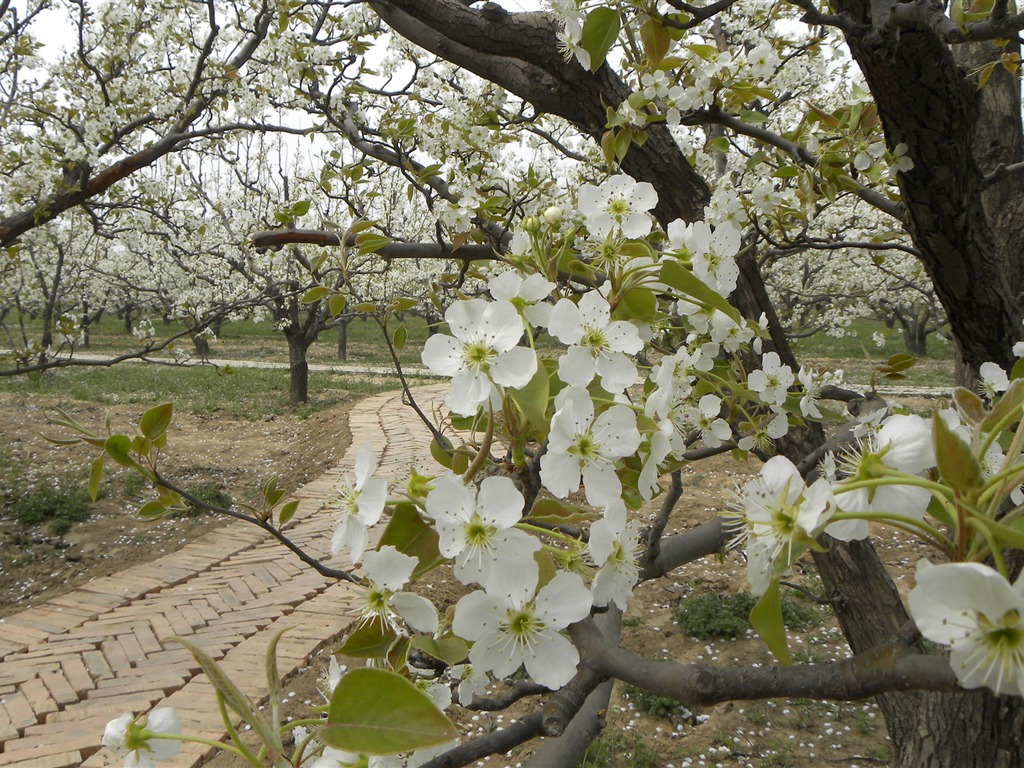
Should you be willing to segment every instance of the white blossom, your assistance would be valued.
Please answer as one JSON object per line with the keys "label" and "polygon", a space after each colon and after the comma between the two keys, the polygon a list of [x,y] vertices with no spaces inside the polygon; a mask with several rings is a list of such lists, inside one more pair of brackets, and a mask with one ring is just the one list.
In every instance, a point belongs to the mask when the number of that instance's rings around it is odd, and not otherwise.
{"label": "white blossom", "polygon": [[510,594],[496,594],[478,591],[462,597],[456,605],[453,629],[456,634],[473,644],[469,656],[474,668],[491,671],[498,678],[508,677],[522,665],[535,682],[553,689],[560,688],[572,678],[579,660],[578,651],[559,631],[589,615],[592,596],[577,573],[560,572],[535,595],[536,581]]}
{"label": "white blossom", "polygon": [[582,478],[588,503],[602,507],[621,496],[621,483],[615,471],[615,461],[622,457],[632,455],[640,445],[641,437],[636,425],[636,416],[627,405],[614,405],[595,418],[594,405],[587,391],[570,386],[559,395],[558,408],[552,419],[547,452],[541,457],[541,481],[551,493],[562,499],[578,489]]}
{"label": "white blossom", "polygon": [[524,324],[515,307],[508,301],[487,302],[480,298],[455,302],[446,312],[445,318],[454,336],[435,334],[426,340],[422,354],[423,363],[434,373],[452,377],[452,388],[445,402],[457,415],[474,416],[479,407],[499,394],[495,386],[524,387],[537,371],[536,353],[530,348],[517,346],[525,330]]}
{"label": "white blossom", "polygon": [[335,554],[348,547],[353,564],[359,562],[365,549],[368,537],[368,527],[375,525],[379,520],[387,500],[387,480],[371,478],[377,466],[370,442],[364,442],[357,454],[355,466],[355,482],[346,477],[336,485],[325,508],[340,513],[340,518],[335,528],[331,545],[331,554]]}
{"label": "white blossom", "polygon": [[591,291],[582,298],[578,305],[563,297],[551,312],[548,324],[549,332],[570,348],[559,360],[559,378],[574,387],[586,387],[596,375],[600,376],[602,387],[611,394],[622,392],[637,381],[636,365],[626,356],[641,351],[643,344],[637,327],[628,322],[611,320],[610,304],[598,291]]}
{"label": "white blossom", "polygon": [[625,238],[642,238],[651,231],[652,220],[648,213],[657,203],[657,194],[649,182],[638,182],[626,175],[620,174],[611,177],[598,187],[590,184],[581,185],[578,193],[579,209],[586,219],[587,227],[593,237],[601,239],[617,229]]}
{"label": "white blossom", "polygon": [[969,689],[985,687],[998,694],[1024,695],[1024,575],[1012,585],[994,569],[979,563],[954,563],[933,565],[922,559],[917,569],[917,585],[908,596],[910,611],[924,638],[951,647],[950,663],[962,686]]}
{"label": "white blossom", "polygon": [[125,760],[125,768],[154,768],[156,761],[165,760],[177,754],[181,746],[181,740],[153,739],[151,735],[171,735],[180,733],[180,722],[175,709],[167,707],[153,709],[148,715],[135,718],[131,714],[126,713],[111,721],[106,726],[102,740],[103,745]]}
{"label": "white blossom", "polygon": [[530,572],[538,569],[532,555],[542,546],[538,539],[512,527],[521,519],[525,500],[510,478],[495,476],[484,479],[475,500],[469,488],[456,476],[450,473],[439,477],[426,500],[426,511],[434,518],[439,539],[438,549],[444,557],[454,557],[455,576],[465,584],[479,583],[486,589],[507,589],[508,585],[530,576]]}

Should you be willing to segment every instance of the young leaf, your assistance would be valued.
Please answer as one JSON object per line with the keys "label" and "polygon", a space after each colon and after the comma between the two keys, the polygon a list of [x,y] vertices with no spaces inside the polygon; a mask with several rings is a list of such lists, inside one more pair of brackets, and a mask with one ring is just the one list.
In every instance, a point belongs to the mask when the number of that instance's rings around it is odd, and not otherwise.
{"label": "young leaf", "polygon": [[423,521],[414,505],[410,503],[400,503],[395,506],[391,519],[380,538],[378,548],[389,545],[394,546],[399,552],[419,559],[411,577],[412,581],[443,562],[438,549],[439,535],[434,529]]}
{"label": "young leaf", "polygon": [[298,499],[287,502],[281,509],[279,513],[279,518],[278,527],[283,527],[292,519],[299,505],[299,501]]}
{"label": "young leaf", "polygon": [[279,735],[272,732],[265,721],[256,711],[254,706],[228,677],[212,658],[199,648],[183,638],[172,637],[168,639],[185,647],[199,664],[212,686],[228,707],[242,717],[263,742],[274,759],[283,759],[279,745]]}
{"label": "young leaf", "polygon": [[317,737],[330,747],[353,752],[375,755],[397,754],[444,743],[458,736],[455,727],[433,704],[428,696],[406,679],[395,673],[381,669],[359,668],[350,671],[342,677],[330,700],[327,723],[316,732]]}
{"label": "young leaf", "polygon": [[328,300],[328,308],[332,317],[337,317],[344,312],[346,304],[346,298],[341,294],[332,294]]}
{"label": "young leaf", "polygon": [[160,501],[154,500],[145,504],[138,510],[137,515],[142,518],[149,519],[154,519],[159,517],[166,513],[167,510],[164,504]]}
{"label": "young leaf", "polygon": [[590,72],[596,72],[604,63],[608,52],[617,38],[620,27],[620,18],[617,10],[606,7],[598,7],[588,13],[582,28],[580,46],[590,54]]}
{"label": "young leaf", "polygon": [[401,323],[396,328],[393,335],[392,342],[396,350],[399,350],[403,348],[407,340],[408,334],[405,324]]}
{"label": "young leaf", "polygon": [[145,437],[151,441],[155,440],[164,434],[171,422],[173,413],[173,403],[167,403],[153,407],[146,411],[143,415],[140,421],[140,430]]}
{"label": "young leaf", "polygon": [[321,300],[328,296],[329,292],[328,289],[322,286],[315,286],[309,289],[299,300],[300,304],[310,304]]}
{"label": "young leaf", "polygon": [[679,292],[701,304],[710,306],[721,311],[738,323],[742,321],[738,311],[724,298],[705,284],[688,269],[674,259],[666,259],[663,263],[659,279]]}
{"label": "young leaf", "polygon": [[549,395],[549,377],[547,369],[543,365],[538,365],[537,370],[529,382],[523,387],[519,389],[509,389],[508,393],[513,402],[517,405],[527,419],[542,432],[546,432],[549,422],[546,414]]}
{"label": "young leaf", "polygon": [[984,419],[985,413],[984,404],[980,397],[971,390],[961,387],[956,387],[953,392],[953,400],[960,412],[966,418],[973,424],[978,424]]}
{"label": "young leaf", "polygon": [[1005,419],[1015,413],[1017,419],[1021,418],[1021,408],[1024,403],[1024,379],[1013,380],[988,415],[981,424],[982,431],[987,432],[997,428]]}
{"label": "young leaf", "polygon": [[933,416],[933,437],[937,469],[942,479],[954,490],[962,493],[971,494],[978,491],[985,483],[980,463],[972,450],[946,423],[936,412]]}
{"label": "young leaf", "polygon": [[281,719],[282,694],[276,656],[276,648],[282,636],[290,627],[284,627],[273,635],[266,649],[265,662],[269,699],[271,706],[271,725],[270,730],[276,737],[275,745],[279,750],[283,749],[280,736],[282,717]]}
{"label": "young leaf", "polygon": [[112,435],[106,439],[104,446],[106,453],[117,463],[122,466],[131,467],[135,464],[134,460],[130,457],[129,453],[131,449],[131,440],[125,435]]}
{"label": "young leaf", "polygon": [[104,454],[99,454],[94,460],[91,465],[90,474],[88,484],[88,489],[90,497],[93,502],[97,500],[99,492],[99,487],[102,477],[104,462]]}
{"label": "young leaf", "polygon": [[412,638],[412,646],[426,654],[451,666],[461,663],[466,659],[468,652],[468,646],[464,640],[453,635],[447,635],[437,639],[421,635]]}
{"label": "young leaf", "polygon": [[384,658],[397,638],[397,634],[380,617],[374,616],[360,626],[347,637],[345,641],[338,649],[338,653],[358,658]]}
{"label": "young leaf", "polygon": [[669,49],[671,42],[671,38],[668,31],[664,25],[648,17],[641,27],[640,31],[641,41],[645,52],[652,65],[656,66],[663,60]]}
{"label": "young leaf", "polygon": [[751,625],[783,666],[791,665],[782,613],[782,607],[778,579],[772,579],[770,586],[751,611],[749,618]]}

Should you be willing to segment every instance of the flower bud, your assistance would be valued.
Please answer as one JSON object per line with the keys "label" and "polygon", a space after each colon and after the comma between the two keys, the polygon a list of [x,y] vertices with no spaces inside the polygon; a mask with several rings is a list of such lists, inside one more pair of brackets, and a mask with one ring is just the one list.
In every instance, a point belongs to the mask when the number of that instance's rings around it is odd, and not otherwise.
{"label": "flower bud", "polygon": [[524,217],[521,225],[523,230],[531,234],[539,232],[541,227],[541,222],[539,218],[535,216]]}
{"label": "flower bud", "polygon": [[559,206],[554,206],[554,205],[547,208],[543,213],[543,217],[548,224],[552,226],[558,225],[562,220],[564,216],[564,210]]}

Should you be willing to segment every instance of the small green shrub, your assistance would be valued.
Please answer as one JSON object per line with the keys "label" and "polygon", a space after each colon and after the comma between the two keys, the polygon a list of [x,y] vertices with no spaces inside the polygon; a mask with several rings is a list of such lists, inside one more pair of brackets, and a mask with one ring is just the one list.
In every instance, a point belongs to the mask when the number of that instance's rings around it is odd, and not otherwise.
{"label": "small green shrub", "polygon": [[685,708],[677,701],[668,697],[657,695],[639,687],[624,683],[622,692],[632,703],[637,710],[665,719],[669,719],[685,712]]}
{"label": "small green shrub", "polygon": [[[199,501],[210,505],[225,508],[230,508],[233,503],[233,498],[228,494],[224,490],[223,484],[218,482],[213,482],[202,485],[193,487],[186,489],[188,493]],[[191,507],[190,509],[193,513],[201,511],[198,507]]]}
{"label": "small green shrub", "polygon": [[135,499],[140,498],[143,494],[147,486],[147,481],[139,474],[135,472],[128,472],[123,476],[122,485],[122,493],[124,497]]}
{"label": "small green shrub", "polygon": [[601,736],[590,745],[582,760],[578,763],[576,768],[649,768],[661,768],[663,762],[659,755],[644,744],[638,734],[628,733],[618,730],[605,730]]}
{"label": "small green shrub", "polygon": [[622,626],[628,628],[635,628],[639,627],[643,625],[644,621],[643,617],[637,616],[632,617],[622,618]]}
{"label": "small green shrub", "polygon": [[49,530],[56,535],[62,535],[68,531],[74,523],[89,519],[91,502],[87,490],[83,482],[68,477],[58,478],[55,485],[41,480],[30,488],[18,491],[9,501],[8,506],[11,514],[24,525],[36,525],[49,521]]}
{"label": "small green shrub", "polygon": [[[688,635],[697,639],[735,639],[745,635],[751,628],[748,618],[751,610],[757,603],[757,599],[747,591],[723,595],[708,591],[699,591],[678,601],[673,608],[673,618]],[[803,599],[786,594],[782,600],[783,623],[790,629],[801,631],[820,625],[827,619],[826,610]]]}

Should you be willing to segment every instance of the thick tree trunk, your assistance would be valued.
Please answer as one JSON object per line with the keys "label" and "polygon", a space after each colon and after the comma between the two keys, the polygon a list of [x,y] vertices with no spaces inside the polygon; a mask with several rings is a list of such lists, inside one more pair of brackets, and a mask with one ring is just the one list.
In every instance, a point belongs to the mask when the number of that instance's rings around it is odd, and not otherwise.
{"label": "thick tree trunk", "polygon": [[925,325],[916,322],[912,324],[904,324],[902,327],[902,335],[906,352],[917,357],[927,357],[927,330]]}
{"label": "thick tree trunk", "polygon": [[339,319],[337,326],[338,335],[337,338],[337,349],[336,356],[338,361],[343,362],[347,361],[347,328],[352,319]]}
{"label": "thick tree trunk", "polygon": [[286,329],[285,334],[288,346],[290,383],[289,387],[290,401],[292,405],[296,405],[308,402],[308,375],[309,369],[306,357],[311,342],[306,340],[303,334],[289,333]]}

